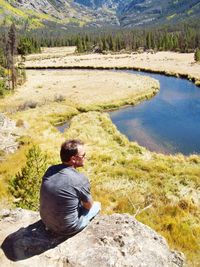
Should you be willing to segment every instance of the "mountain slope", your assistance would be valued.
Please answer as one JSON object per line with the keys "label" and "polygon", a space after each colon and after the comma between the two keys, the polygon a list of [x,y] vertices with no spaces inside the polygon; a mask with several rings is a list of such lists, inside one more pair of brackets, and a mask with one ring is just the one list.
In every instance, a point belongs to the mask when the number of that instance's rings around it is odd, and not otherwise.
{"label": "mountain slope", "polygon": [[125,26],[154,24],[171,23],[182,22],[180,21],[195,19],[199,18],[200,12],[200,0],[189,0],[191,1],[183,0],[175,0],[163,1],[155,0],[151,1],[147,0],[134,0],[125,7],[121,13],[120,22],[121,25]]}
{"label": "mountain slope", "polygon": [[200,0],[170,0],[166,1],[152,0],[40,0],[0,0],[0,19],[1,23],[5,18],[9,21],[16,20],[20,23],[26,22],[31,28],[43,27],[42,26],[47,23],[59,23],[63,25],[96,27],[107,26],[118,26],[127,27],[146,26],[156,24],[170,23],[171,24],[184,21],[198,19],[200,14]]}
{"label": "mountain slope", "polygon": [[118,25],[119,22],[116,16],[112,14],[112,10],[105,10],[103,9],[97,12],[94,10],[81,5],[70,0],[41,0],[43,1],[35,0],[37,1],[29,0],[12,0],[8,1],[4,0],[0,0],[0,24],[5,20],[9,22],[13,21],[13,20],[18,22],[18,24],[22,24],[26,23],[29,24],[30,28],[36,28],[41,27],[45,24],[49,22],[54,23],[59,23],[63,25],[72,25],[81,26],[85,25],[92,26],[96,26],[96,27],[108,24],[113,25]]}

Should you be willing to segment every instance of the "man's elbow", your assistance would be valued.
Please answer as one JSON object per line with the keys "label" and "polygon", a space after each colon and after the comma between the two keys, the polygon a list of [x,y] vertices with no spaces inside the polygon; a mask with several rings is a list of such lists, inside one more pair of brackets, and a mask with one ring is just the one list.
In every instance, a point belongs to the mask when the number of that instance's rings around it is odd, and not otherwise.
{"label": "man's elbow", "polygon": [[91,200],[87,202],[82,202],[82,205],[85,209],[90,210],[93,204],[93,200]]}

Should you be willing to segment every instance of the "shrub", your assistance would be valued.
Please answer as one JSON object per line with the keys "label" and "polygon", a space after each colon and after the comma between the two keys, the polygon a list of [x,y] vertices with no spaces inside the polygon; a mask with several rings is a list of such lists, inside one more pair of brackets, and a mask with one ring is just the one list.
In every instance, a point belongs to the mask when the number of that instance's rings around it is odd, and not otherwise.
{"label": "shrub", "polygon": [[197,48],[194,54],[194,59],[197,63],[198,62],[200,61],[200,49],[198,48]]}
{"label": "shrub", "polygon": [[38,103],[35,101],[30,100],[23,103],[23,104],[18,107],[18,111],[23,111],[29,109],[29,108],[33,109],[37,107]]}
{"label": "shrub", "polygon": [[54,101],[57,102],[61,102],[65,101],[65,96],[63,95],[55,95],[54,97]]}
{"label": "shrub", "polygon": [[5,80],[0,77],[0,97],[5,95],[6,91],[6,87]]}
{"label": "shrub", "polygon": [[4,156],[5,156],[5,151],[1,149],[0,150],[0,158]]}
{"label": "shrub", "polygon": [[23,127],[24,125],[24,121],[22,119],[18,119],[16,123],[16,127]]}
{"label": "shrub", "polygon": [[16,199],[16,206],[28,209],[36,210],[38,209],[39,195],[39,190],[42,177],[46,169],[48,164],[47,159],[47,155],[43,153],[39,147],[35,145],[31,148],[30,148],[26,156],[26,165],[22,168],[20,172],[18,172],[10,182],[9,190]]}

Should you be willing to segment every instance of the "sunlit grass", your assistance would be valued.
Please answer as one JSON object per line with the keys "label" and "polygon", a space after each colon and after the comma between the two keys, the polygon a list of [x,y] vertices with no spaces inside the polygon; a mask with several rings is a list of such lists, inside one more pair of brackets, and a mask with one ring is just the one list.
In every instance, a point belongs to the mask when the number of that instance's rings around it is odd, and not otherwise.
{"label": "sunlit grass", "polygon": [[137,213],[136,218],[153,228],[164,236],[165,236],[172,248],[177,249],[185,253],[192,266],[195,266],[199,259],[198,252],[200,248],[200,240],[199,236],[200,222],[200,213],[199,209],[200,201],[200,185],[199,176],[200,170],[199,155],[194,155],[187,157],[182,155],[170,156],[152,153],[147,157],[148,151],[131,142],[128,141],[126,137],[120,134],[112,124],[108,116],[95,112],[88,112],[90,113],[81,114],[72,119],[70,128],[65,134],[65,138],[80,138],[86,142],[88,149],[88,160],[85,171],[90,176],[92,187],[92,191],[95,198],[102,202],[103,209],[102,213],[127,212],[133,215]]}
{"label": "sunlit grass", "polygon": [[[130,213],[142,222],[148,225],[157,231],[165,237],[172,248],[177,249],[185,253],[191,265],[195,267],[199,259],[198,252],[200,248],[200,214],[199,210],[200,198],[200,183],[199,179],[200,167],[200,158],[197,154],[186,157],[180,154],[175,156],[168,156],[160,154],[152,153],[132,142],[129,142],[127,138],[119,132],[105,113],[95,112],[82,113],[72,118],[70,122],[70,128],[64,133],[64,137],[50,124],[51,118],[55,122],[56,115],[50,112],[45,112],[47,107],[35,109],[34,113],[30,110],[25,111],[19,116],[26,120],[30,120],[30,127],[27,131],[27,135],[23,137],[21,141],[24,145],[14,154],[9,156],[6,161],[0,163],[0,175],[1,179],[0,190],[4,197],[7,193],[7,185],[8,181],[22,167],[25,162],[25,153],[32,142],[39,143],[43,150],[48,151],[51,156],[52,162],[59,162],[59,151],[60,143],[66,138],[78,138],[82,140],[86,143],[88,160],[83,171],[90,177],[92,188],[92,193],[95,199],[101,201],[103,209],[101,213],[108,214],[112,214],[113,212],[126,213]],[[70,109],[61,114],[57,113],[58,117],[63,118],[64,114],[70,118]],[[39,115],[40,112],[40,121],[34,122]],[[54,111],[58,111],[55,103]]]}

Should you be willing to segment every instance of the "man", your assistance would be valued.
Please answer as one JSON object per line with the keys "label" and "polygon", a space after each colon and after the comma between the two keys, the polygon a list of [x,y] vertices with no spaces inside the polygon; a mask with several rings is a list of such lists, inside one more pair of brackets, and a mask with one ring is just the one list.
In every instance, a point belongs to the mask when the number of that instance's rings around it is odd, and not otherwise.
{"label": "man", "polygon": [[84,166],[85,158],[86,154],[84,144],[78,140],[68,140],[61,145],[60,156],[62,164],[51,166],[46,172],[43,178],[40,193],[40,214],[43,222],[48,229],[58,234],[69,236],[71,236],[82,230],[89,222],[100,210],[100,202],[93,202],[90,192],[90,185],[87,177],[77,171],[76,168]]}

